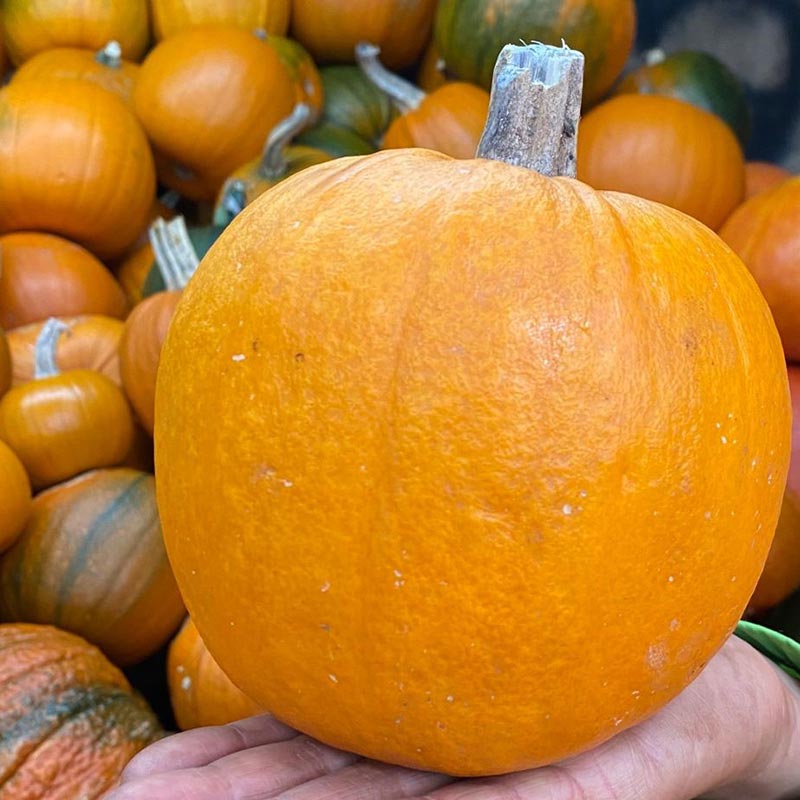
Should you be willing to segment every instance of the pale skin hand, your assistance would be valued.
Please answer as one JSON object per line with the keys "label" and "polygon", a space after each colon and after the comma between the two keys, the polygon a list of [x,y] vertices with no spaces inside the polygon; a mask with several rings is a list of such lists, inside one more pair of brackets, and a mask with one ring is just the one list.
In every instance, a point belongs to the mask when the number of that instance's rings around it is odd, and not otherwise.
{"label": "pale skin hand", "polygon": [[139,754],[127,767],[119,787],[107,794],[104,800],[396,800],[403,798],[434,800],[690,800],[701,796],[713,800],[786,800],[800,796],[800,688],[746,643],[732,638],[691,686],[653,718],[625,732],[591,752],[551,767],[489,779],[455,780],[448,777],[379,764],[325,746],[264,715],[227,726],[194,730],[164,739]]}

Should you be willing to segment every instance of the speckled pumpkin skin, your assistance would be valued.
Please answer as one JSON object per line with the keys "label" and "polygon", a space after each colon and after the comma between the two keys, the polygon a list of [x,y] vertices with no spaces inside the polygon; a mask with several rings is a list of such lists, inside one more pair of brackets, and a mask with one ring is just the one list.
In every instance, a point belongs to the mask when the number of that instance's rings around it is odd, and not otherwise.
{"label": "speckled pumpkin skin", "polygon": [[156,396],[157,496],[168,552],[189,611],[213,657],[240,688],[282,720],[335,746],[389,762],[461,775],[495,774],[551,763],[596,745],[654,713],[686,686],[732,632],[754,589],[775,530],[788,466],[790,437],[789,392],[780,341],[763,298],[745,267],[705,226],[667,207],[485,160],[454,160],[431,151],[404,150],[332,162],[306,170],[271,190],[237,217],[206,256],[179,304],[162,353]]}

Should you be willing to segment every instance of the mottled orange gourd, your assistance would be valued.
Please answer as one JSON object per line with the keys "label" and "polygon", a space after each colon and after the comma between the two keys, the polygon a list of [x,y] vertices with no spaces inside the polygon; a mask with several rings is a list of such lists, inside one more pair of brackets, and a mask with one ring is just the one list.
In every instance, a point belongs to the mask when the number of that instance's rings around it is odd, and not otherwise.
{"label": "mottled orange gourd", "polygon": [[288,27],[291,8],[291,0],[151,0],[154,35],[159,40],[189,28],[201,25],[216,24],[234,25],[250,32],[260,28],[269,34],[284,35]]}
{"label": "mottled orange gourd", "polygon": [[[236,218],[205,257],[178,305],[160,359],[155,420],[157,491],[167,549],[190,614],[214,658],[242,691],[287,723],[334,746],[385,761],[458,775],[496,774],[552,763],[596,745],[656,712],[692,680],[733,631],[758,581],[778,519],[789,458],[791,418],[784,355],[768,307],[747,269],[710,229],[672,208],[489,159],[456,160],[432,151],[411,148],[317,165],[272,189]],[[553,60],[575,58],[568,50],[521,47],[520,63],[544,49]],[[554,139],[569,131],[563,114],[549,117]]]}
{"label": "mottled orange gourd", "polygon": [[232,683],[209,653],[191,619],[187,618],[179,633],[172,642],[168,651],[167,672],[171,704],[179,729],[186,730],[200,726],[222,725],[262,713],[263,709],[251,700]]}
{"label": "mottled orange gourd", "polygon": [[117,258],[131,245],[145,225],[156,188],[153,158],[142,128],[132,112],[123,101],[99,86],[83,81],[31,80],[17,84],[13,82],[0,92],[0,194],[4,199],[0,207],[0,232],[38,230],[62,235],[81,244],[101,258]]}
{"label": "mottled orange gourd", "polygon": [[98,800],[115,785],[123,769],[135,754],[165,734],[148,705],[131,688],[123,674],[106,659],[99,650],[78,637],[52,627],[26,624],[0,624],[0,705],[3,715],[4,736],[0,742],[0,781],[5,797],[45,800]]}
{"label": "mottled orange gourd", "polygon": [[250,32],[231,26],[203,26],[182,31],[163,41],[152,50],[142,65],[134,94],[135,107],[155,151],[159,178],[167,186],[194,200],[213,200],[225,179],[236,167],[258,155],[268,134],[276,124],[290,113],[294,105],[296,87],[276,50]]}
{"label": "mottled orange gourd", "polygon": [[143,660],[166,644],[186,614],[164,550],[155,499],[153,475],[125,468],[91,471],[39,494],[33,500],[31,515],[22,535],[0,559],[0,620],[54,624],[81,636],[100,648],[116,665],[127,666]]}
{"label": "mottled orange gourd", "polygon": [[162,347],[176,306],[180,298],[181,291],[159,292],[144,300],[136,306],[126,321],[119,348],[119,352],[122,382],[129,400],[139,421],[147,432],[152,435],[154,426],[156,378]]}
{"label": "mottled orange gourd", "polygon": [[81,80],[100,86],[132,107],[132,95],[139,67],[133,62],[121,59],[118,42],[112,42],[96,52],[80,48],[69,48],[59,47],[43,51],[24,63],[13,75],[13,80],[17,85],[23,81],[58,80]]}
{"label": "mottled orange gourd", "polygon": [[31,488],[29,479],[22,463],[8,445],[0,440],[0,495],[2,502],[0,509],[0,552],[5,551],[22,531],[30,513],[31,505]]}
{"label": "mottled orange gourd", "polygon": [[624,94],[606,101],[593,109],[581,119],[578,140],[578,178],[597,189],[625,192],[677,208],[716,230],[744,197],[744,160],[741,148],[731,129],[715,115],[687,103],[664,96]]}
{"label": "mottled orange gourd", "polygon": [[124,58],[136,61],[145,53],[149,40],[148,0],[48,0],[44,2],[31,2],[27,0],[7,0],[3,3],[4,21],[4,40],[13,63],[19,65],[40,52],[57,47],[72,47],[96,50],[112,40],[119,41]]}
{"label": "mottled orange gourd", "polygon": [[751,198],[732,214],[720,231],[720,235],[742,259],[754,276],[769,304],[782,339],[787,358],[792,361],[800,361],[800,177],[795,177]]}
{"label": "mottled orange gourd", "polygon": [[57,342],[65,327],[59,320],[51,319],[42,328],[37,339],[34,356],[34,380],[12,388],[0,400],[0,438],[11,446],[25,466],[34,488],[41,489],[72,477],[88,469],[110,466],[120,463],[129,451],[133,440],[133,421],[129,405],[122,390],[103,374],[87,369],[73,369],[62,372],[57,362]]}
{"label": "mottled orange gourd", "polygon": [[[58,318],[66,327],[59,338],[56,347],[56,360],[61,370],[86,369],[95,371],[107,377],[117,385],[121,386],[118,349],[124,325],[121,320],[99,315]],[[9,331],[7,337],[12,356],[14,386],[34,380],[36,342],[46,322],[37,322]]]}
{"label": "mottled orange gourd", "polygon": [[294,0],[292,11],[292,36],[307,48],[319,63],[352,63],[355,46],[361,41],[370,41],[380,46],[385,63],[393,69],[411,65],[421,53],[429,37],[437,0]]}
{"label": "mottled orange gourd", "polygon": [[765,162],[752,161],[745,163],[745,201],[753,196],[769,189],[793,177],[790,171],[777,165]]}

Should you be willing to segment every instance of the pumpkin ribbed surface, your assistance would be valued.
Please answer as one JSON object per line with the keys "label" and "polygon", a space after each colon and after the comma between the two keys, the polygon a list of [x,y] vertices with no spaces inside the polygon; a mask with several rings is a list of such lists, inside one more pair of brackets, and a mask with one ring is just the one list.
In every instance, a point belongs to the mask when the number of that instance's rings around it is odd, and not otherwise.
{"label": "pumpkin ribbed surface", "polygon": [[791,360],[800,360],[800,176],[781,183],[769,190],[753,197],[734,211],[720,231],[720,235],[742,259],[754,276],[770,306],[782,339],[787,358]]}
{"label": "pumpkin ribbed surface", "polygon": [[154,35],[159,40],[189,28],[209,24],[221,24],[234,25],[251,32],[257,29],[263,30],[270,34],[283,35],[288,27],[291,8],[291,0],[151,0]]}
{"label": "pumpkin ribbed surface", "polygon": [[156,506],[153,476],[130,469],[95,470],[37,495],[26,530],[0,560],[0,618],[5,621],[35,622],[55,625],[76,633],[99,647],[116,663],[124,666],[144,659],[166,642],[185,614],[164,550]]}
{"label": "pumpkin ribbed surface", "polygon": [[156,399],[156,471],[165,542],[190,614],[210,651],[236,685],[282,720],[328,743],[378,759],[460,775],[492,774],[549,763],[590,747],[650,715],[686,686],[733,630],[756,584],[776,526],[789,459],[790,409],[784,358],[768,308],[744,265],[706,227],[669,208],[487,160],[453,160],[429,150],[387,152],[313,167],[274,188],[237,217],[208,253],[180,301],[161,356]]}
{"label": "pumpkin ribbed surface", "polygon": [[114,785],[127,762],[139,751],[163,735],[155,716],[143,700],[134,694],[122,673],[107,661],[97,649],[78,637],[51,627],[33,625],[0,625],[0,717],[3,735],[0,741],[0,794],[10,800],[96,800]]}

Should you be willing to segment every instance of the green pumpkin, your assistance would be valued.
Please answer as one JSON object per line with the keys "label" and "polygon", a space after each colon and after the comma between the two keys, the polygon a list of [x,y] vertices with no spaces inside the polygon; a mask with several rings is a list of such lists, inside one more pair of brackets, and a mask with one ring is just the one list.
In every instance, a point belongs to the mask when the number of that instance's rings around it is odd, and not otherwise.
{"label": "green pumpkin", "polygon": [[[324,94],[324,101],[321,122],[351,132],[367,143],[378,146],[394,115],[390,99],[369,81],[357,66],[329,66],[320,70]],[[352,150],[345,154],[364,154],[363,151],[356,152]]]}
{"label": "green pumpkin", "polygon": [[376,147],[351,130],[337,126],[331,123],[324,122],[298,136],[296,140],[299,143],[315,149],[321,150],[334,158],[359,155],[367,155],[376,151]]}
{"label": "green pumpkin", "polygon": [[751,115],[747,97],[744,87],[732,72],[721,62],[710,54],[693,51],[683,51],[666,56],[660,51],[651,51],[646,64],[627,75],[615,90],[615,94],[632,93],[664,95],[685,101],[719,116],[730,126],[743,145],[747,143],[751,129]]}
{"label": "green pumpkin", "polygon": [[572,49],[580,50],[585,56],[584,105],[593,105],[608,91],[621,72],[631,50],[635,34],[635,0],[440,0],[435,21],[435,43],[449,75],[490,89],[495,62],[502,47],[510,43],[537,41],[557,46],[563,41]]}

